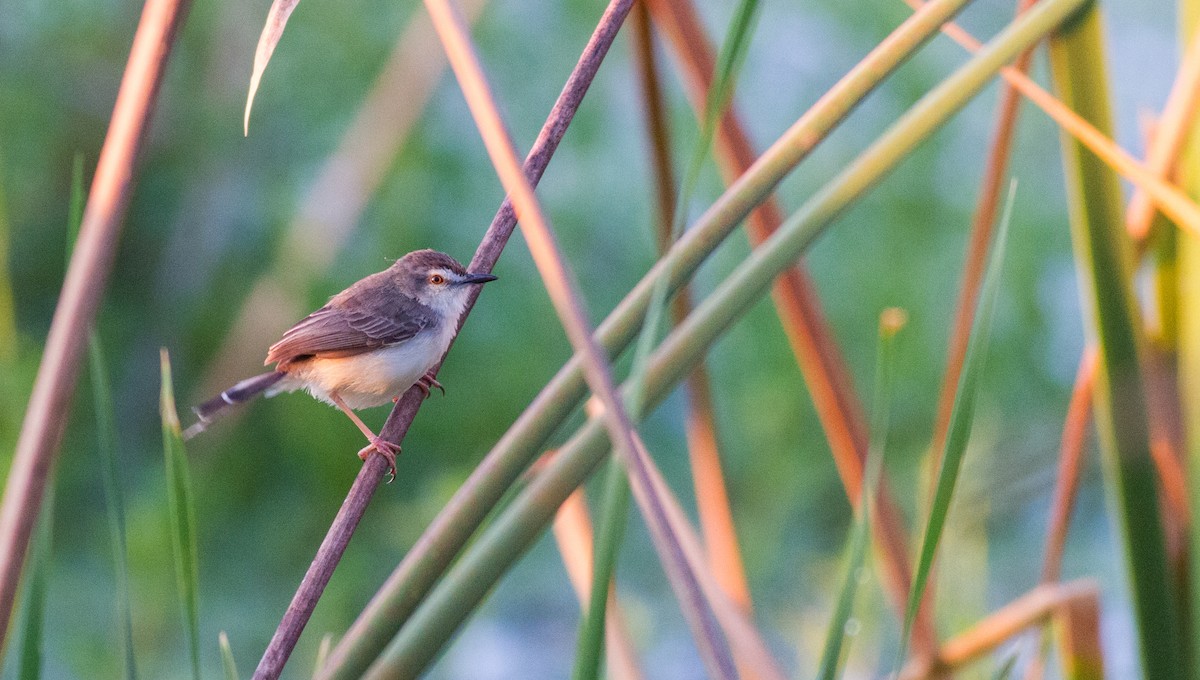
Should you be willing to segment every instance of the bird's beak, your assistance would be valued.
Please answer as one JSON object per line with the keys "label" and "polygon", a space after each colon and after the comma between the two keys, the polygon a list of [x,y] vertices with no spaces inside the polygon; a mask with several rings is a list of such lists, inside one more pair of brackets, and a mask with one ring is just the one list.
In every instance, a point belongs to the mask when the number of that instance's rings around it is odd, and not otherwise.
{"label": "bird's beak", "polygon": [[481,284],[496,280],[498,278],[492,274],[478,273],[467,273],[460,281],[461,284]]}

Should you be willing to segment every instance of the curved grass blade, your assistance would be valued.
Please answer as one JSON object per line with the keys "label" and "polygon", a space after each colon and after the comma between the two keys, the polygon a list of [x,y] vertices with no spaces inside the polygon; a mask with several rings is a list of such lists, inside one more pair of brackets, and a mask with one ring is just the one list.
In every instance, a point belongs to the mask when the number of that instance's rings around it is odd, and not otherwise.
{"label": "curved grass blade", "polygon": [[617,556],[619,552],[628,518],[630,491],[626,470],[619,458],[610,458],[606,480],[601,524],[594,544],[593,576],[587,611],[580,629],[575,664],[572,676],[574,680],[593,680],[599,677],[600,666],[603,650],[610,586]]}
{"label": "curved grass blade", "polygon": [[54,502],[53,489],[47,489],[42,516],[39,520],[34,540],[30,578],[25,598],[24,613],[21,629],[21,645],[17,676],[21,680],[37,680],[41,679],[45,604],[51,557]]}
{"label": "curved grass blade", "polygon": [[833,617],[829,625],[817,678],[821,680],[834,680],[839,677],[840,660],[846,628],[852,611],[861,569],[864,563],[869,536],[870,519],[882,474],[884,456],[889,429],[893,378],[895,370],[894,343],[895,337],[907,322],[906,312],[897,308],[889,308],[882,313],[880,319],[870,444],[867,452],[865,484],[855,511],[855,518],[845,550],[843,579]]}
{"label": "curved grass blade", "polygon": [[[120,486],[116,460],[117,440],[114,401],[104,353],[98,334],[93,330],[89,335],[88,364],[96,425],[97,449],[100,460],[100,475],[105,497],[105,508],[114,563],[115,603],[120,633],[118,644],[123,666],[123,676],[127,680],[135,680],[137,676],[133,647],[133,634],[128,571],[126,529],[123,494]],[[78,234],[85,200],[83,172],[84,156],[78,152],[73,162],[67,238],[68,261]]]}
{"label": "curved grass blade", "polygon": [[895,670],[902,667],[913,622],[920,604],[949,510],[959,472],[970,436],[974,409],[995,302],[997,297],[1008,231],[1011,220],[1016,184],[1015,179],[1010,187],[1003,214],[996,233],[985,276],[980,290],[978,311],[974,322],[957,389],[938,474],[934,495],[922,540],[919,559],[908,601],[908,605]]}
{"label": "curved grass blade", "polygon": [[116,458],[117,444],[114,401],[106,366],[105,355],[98,335],[93,331],[89,339],[89,372],[95,412],[100,474],[105,496],[106,513],[114,564],[115,598],[119,630],[119,645],[124,667],[123,677],[134,680],[137,676],[134,652],[132,610],[130,596],[125,509],[122,489],[120,484]]}
{"label": "curved grass blade", "polygon": [[169,356],[164,347],[160,352],[162,386],[160,402],[172,545],[181,607],[184,618],[185,629],[189,639],[191,665],[194,680],[200,680],[200,647],[198,613],[198,565],[195,530],[195,513],[183,439],[175,402]]}
{"label": "curved grass blade", "polygon": [[223,672],[225,680],[239,680],[240,678],[230,644],[227,635],[225,631],[219,631],[218,641],[222,663]]}
{"label": "curved grass blade", "polygon": [[299,0],[274,0],[269,11],[267,19],[257,45],[253,67],[244,114],[244,135],[248,136],[248,127],[252,105],[264,71],[280,39],[290,15],[298,4]]}
{"label": "curved grass blade", "polygon": [[333,642],[333,633],[326,633],[321,639],[314,664],[313,675],[314,679],[318,678],[322,669],[325,665],[331,651]]}

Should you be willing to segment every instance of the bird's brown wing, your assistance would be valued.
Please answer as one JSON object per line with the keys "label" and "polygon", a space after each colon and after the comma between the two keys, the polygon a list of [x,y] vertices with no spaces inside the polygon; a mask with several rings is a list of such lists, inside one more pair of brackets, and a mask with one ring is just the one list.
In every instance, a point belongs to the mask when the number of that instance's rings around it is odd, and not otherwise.
{"label": "bird's brown wing", "polygon": [[265,364],[279,362],[279,369],[294,361],[316,356],[327,357],[351,356],[408,340],[434,322],[434,311],[414,299],[404,295],[391,295],[384,297],[365,295],[332,302],[311,314],[284,333],[281,339],[269,348]]}

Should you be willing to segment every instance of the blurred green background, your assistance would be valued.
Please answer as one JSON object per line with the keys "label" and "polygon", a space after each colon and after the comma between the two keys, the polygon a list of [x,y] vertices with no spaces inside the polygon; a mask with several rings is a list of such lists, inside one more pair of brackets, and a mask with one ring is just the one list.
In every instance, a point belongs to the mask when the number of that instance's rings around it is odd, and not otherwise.
{"label": "blurred green background", "polygon": [[[419,2],[305,0],[295,13],[260,88],[248,139],[240,131],[253,50],[269,3],[195,3],[168,72],[98,324],[117,396],[121,484],[126,495],[136,654],[142,678],[184,678],[188,671],[171,561],[158,413],[158,347],[171,350],[181,408],[210,396],[206,390],[259,371],[265,349],[292,322],[347,285],[414,248],[434,247],[467,261],[503,195],[456,85],[444,74],[425,108],[344,242],[331,253],[310,239],[288,240],[305,199]],[[1041,113],[1026,106],[1012,166],[1020,185],[979,417],[939,569],[939,626],[952,634],[1036,584],[1061,422],[1083,339],[1067,228],[1056,130]],[[102,0],[0,2],[0,241],[15,308],[16,362],[0,375],[0,454],[5,472],[62,279],[72,157],[81,152],[90,179],[141,6]],[[888,473],[911,521],[923,492],[922,470],[968,228],[993,118],[994,85],[820,240],[808,260],[861,396],[870,394],[877,314],[886,306],[906,307]],[[758,619],[784,664],[806,676],[816,667],[850,512],[797,367],[770,304],[761,303],[710,354],[724,459]],[[224,629],[245,675],[256,663],[355,474],[361,435],[341,414],[300,394],[253,404],[189,445],[199,524],[201,621],[206,673],[218,674],[217,633]],[[285,677],[307,677],[322,634],[342,632],[475,463],[569,355],[567,345],[520,236],[515,236],[439,377],[448,391],[427,401],[407,439],[396,482],[379,490],[297,649]],[[653,262],[653,197],[635,68],[625,36],[618,40],[539,190],[598,321]],[[113,574],[87,378],[83,378],[59,459],[44,678],[113,678],[119,673]],[[842,3],[768,1],[763,8],[735,97],[758,147],[762,149],[909,12],[898,0]],[[552,541],[545,539],[512,572],[437,665],[438,678],[559,678],[569,674],[579,611]],[[599,15],[603,2],[491,2],[474,32],[518,144],[527,149]],[[1171,7],[1122,0],[1106,3],[1120,143],[1140,155],[1139,111],[1161,107],[1177,60]],[[702,668],[644,531],[635,516],[619,566],[620,591],[648,678],[699,678]],[[780,189],[782,205],[792,210],[964,56],[940,37],[882,86]],[[1096,575],[1104,584],[1106,658],[1112,678],[1135,673],[1121,574],[1093,455],[1068,547],[1064,576]],[[645,438],[680,496],[690,497],[679,398],[673,398],[646,423]],[[872,578],[848,673],[867,678],[899,634]],[[274,271],[293,317],[264,316],[247,342],[225,345],[255,284]],[[667,74],[677,159],[687,158],[697,127],[672,69]],[[1009,19],[1012,3],[981,0],[963,15],[963,24],[985,37]],[[740,232],[701,270],[697,293],[706,292],[747,253]],[[732,3],[700,2],[712,36],[723,35]],[[711,167],[691,208],[694,217],[721,189]],[[334,213],[354,188],[348,183],[317,203]],[[321,211],[309,212],[307,229],[326,234]],[[313,266],[307,246],[333,259],[329,268]],[[386,408],[364,416],[378,427]]]}

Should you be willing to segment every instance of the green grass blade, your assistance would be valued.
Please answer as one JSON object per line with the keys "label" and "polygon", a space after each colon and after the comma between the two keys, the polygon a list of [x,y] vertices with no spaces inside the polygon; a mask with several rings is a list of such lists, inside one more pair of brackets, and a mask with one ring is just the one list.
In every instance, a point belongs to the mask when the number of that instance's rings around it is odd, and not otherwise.
{"label": "green grass blade", "polygon": [[1011,220],[1015,188],[1015,181],[1010,190],[1001,220],[996,231],[985,277],[980,289],[979,302],[957,388],[936,484],[934,498],[929,511],[908,601],[896,668],[902,667],[912,626],[922,599],[950,507],[957,480],[970,436],[975,402],[982,370],[993,311],[998,292],[1009,225]]}
{"label": "green grass blade", "polygon": [[[88,364],[96,426],[97,447],[101,480],[104,491],[106,514],[114,563],[115,585],[115,599],[119,633],[119,651],[123,665],[123,676],[127,680],[135,680],[137,676],[133,647],[133,632],[127,554],[126,524],[123,493],[120,485],[116,459],[117,439],[115,420],[115,405],[104,352],[98,334],[94,331],[89,334],[89,355]],[[85,202],[84,176],[84,155],[78,152],[73,161],[67,237],[68,261],[77,238]]]}
{"label": "green grass blade", "polygon": [[593,554],[593,577],[587,610],[579,632],[579,638],[572,677],[576,680],[595,680],[599,675],[604,642],[608,595],[616,560],[622,542],[629,512],[630,490],[625,467],[616,457],[609,460],[601,519],[596,536]]}
{"label": "green grass blade", "polygon": [[240,678],[230,644],[227,635],[225,631],[220,631],[218,640],[223,671],[225,680],[239,680]]}
{"label": "green grass blade", "polygon": [[319,677],[321,671],[324,667],[332,649],[333,637],[333,633],[326,633],[322,638],[317,651],[316,659],[314,663],[313,678]]}
{"label": "green grass blade", "polygon": [[882,476],[884,456],[889,429],[893,380],[895,369],[895,338],[905,323],[905,313],[898,309],[888,309],[881,315],[877,356],[875,388],[865,484],[855,511],[855,517],[845,550],[842,583],[832,619],[829,626],[817,676],[818,680],[834,680],[839,677],[840,662],[846,627],[852,612],[861,570],[864,564],[869,537],[870,516],[873,511],[872,503],[878,490],[879,481]]}
{"label": "green grass blade", "polygon": [[[11,375],[11,369],[16,365],[18,341],[16,326],[14,301],[11,283],[11,273],[8,269],[10,229],[2,178],[0,173],[0,368],[4,369],[6,375]],[[4,168],[0,162],[0,172]]]}
{"label": "green grass blade", "polygon": [[94,331],[89,337],[89,371],[95,413],[100,475],[104,490],[107,520],[113,557],[116,591],[115,595],[119,632],[119,645],[124,667],[123,678],[133,680],[137,677],[133,643],[132,609],[130,595],[125,508],[116,459],[117,443],[114,400],[107,371],[105,357],[98,335]]}
{"label": "green grass blade", "polygon": [[[1107,486],[1122,540],[1145,680],[1162,680],[1195,676],[1187,673],[1176,603],[1181,600],[1167,563],[1167,548],[1160,513],[1158,480],[1149,445],[1150,435],[1141,359],[1143,333],[1136,309],[1130,246],[1124,226],[1121,185],[1115,172],[1072,138],[1062,137],[1062,142],[1072,239],[1088,331],[1100,348],[1094,396],[1094,415]],[[1095,4],[1050,39],[1051,77],[1060,100],[1111,138],[1113,129],[1109,98],[1103,28],[1098,8]]]}
{"label": "green grass blade", "polygon": [[35,537],[31,557],[32,561],[25,598],[24,612],[21,629],[21,644],[17,675],[20,680],[37,680],[41,677],[44,636],[44,620],[46,596],[51,564],[54,494],[52,488],[47,490]]}
{"label": "green grass blade", "polygon": [[189,638],[191,666],[194,680],[200,680],[200,647],[198,609],[198,563],[195,530],[196,526],[191,484],[188,472],[185,448],[175,403],[169,357],[165,348],[161,352],[161,369],[162,381],[160,402],[172,545],[181,607],[184,618],[185,630]]}

